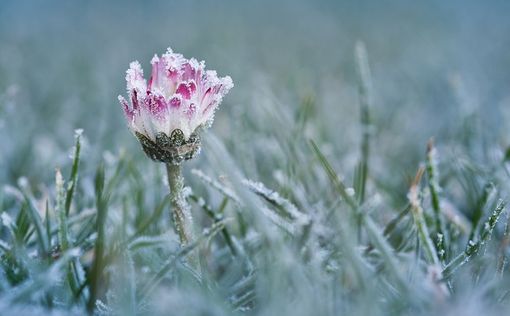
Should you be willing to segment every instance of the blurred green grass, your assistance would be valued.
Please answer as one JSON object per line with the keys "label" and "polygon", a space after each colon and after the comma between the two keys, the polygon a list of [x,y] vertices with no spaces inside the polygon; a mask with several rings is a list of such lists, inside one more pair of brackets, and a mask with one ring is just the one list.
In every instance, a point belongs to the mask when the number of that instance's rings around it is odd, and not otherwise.
{"label": "blurred green grass", "polygon": [[[0,12],[0,183],[7,188],[0,196],[0,210],[16,221],[15,237],[10,236],[6,218],[0,235],[8,244],[2,255],[4,271],[0,280],[0,311],[36,313],[39,305],[64,313],[83,313],[93,284],[78,273],[70,274],[84,287],[70,291],[67,284],[50,278],[49,264],[84,268],[87,276],[94,275],[91,258],[99,229],[106,229],[107,277],[98,294],[105,306],[122,314],[182,310],[179,314],[201,314],[222,315],[245,309],[248,314],[367,314],[502,313],[508,309],[508,267],[495,277],[499,261],[507,252],[506,215],[496,226],[493,239],[469,265],[456,271],[448,285],[452,294],[446,299],[427,268],[412,217],[405,211],[385,240],[380,234],[407,204],[407,193],[420,163],[425,162],[427,141],[434,136],[439,156],[439,193],[449,236],[447,261],[462,253],[470,237],[485,238],[483,225],[500,200],[509,197],[508,165],[503,159],[509,141],[510,23],[506,16],[510,5],[505,2],[431,1],[426,3],[353,1],[153,1],[2,1]],[[147,160],[126,127],[116,96],[125,93],[124,73],[130,61],[138,59],[148,74],[151,55],[164,51],[169,46],[188,57],[206,60],[208,67],[223,75],[231,75],[236,86],[222,104],[200,158],[186,164],[186,179],[198,201],[202,198],[213,212],[221,211],[234,220],[226,224],[242,254],[232,258],[225,240],[217,236],[201,250],[207,271],[199,285],[184,264],[178,264],[150,297],[150,304],[138,306],[151,277],[178,252],[170,226],[162,166]],[[61,256],[56,227],[48,234],[57,255],[44,263],[32,254],[38,250],[34,209],[47,224],[46,212],[56,225],[58,216],[53,169],[61,167],[66,181],[71,173],[74,129],[84,128],[80,169],[69,220],[70,245],[81,250],[79,258]],[[369,168],[365,203],[350,208],[338,198],[351,187],[358,188],[363,126],[360,122],[360,102],[354,49],[358,40],[366,44],[372,76],[372,91]],[[295,236],[279,228],[293,221],[282,205],[267,203],[242,188],[243,178],[256,180],[275,190],[313,220],[312,228],[298,227]],[[240,202],[230,201],[222,209],[226,197],[189,171],[195,167],[233,187]],[[428,229],[435,232],[433,207],[425,184],[420,192]],[[192,207],[200,228],[213,223],[197,202]],[[106,196],[97,192],[99,178],[95,176],[99,163],[104,162]],[[96,211],[105,208],[98,197],[108,199],[106,225],[96,225]],[[479,228],[470,233],[450,220],[456,216]],[[264,215],[267,206],[284,220],[269,221]],[[17,199],[14,186],[26,194],[28,199]],[[126,239],[142,245],[126,249]],[[338,184],[335,174],[346,184],[345,192]],[[388,246],[395,259],[384,256]],[[314,152],[309,139],[318,144]]]}
{"label": "blurred green grass", "polygon": [[[319,124],[326,134],[340,124],[353,133],[330,135],[329,139],[342,154],[349,152],[356,141],[356,84],[353,54],[354,43],[359,39],[365,42],[371,57],[374,80],[377,124],[383,149],[378,156],[388,158],[383,164],[392,164],[404,149],[411,159],[404,161],[407,168],[413,168],[422,152],[423,143],[431,136],[458,139],[465,116],[472,114],[479,117],[489,138],[502,137],[504,124],[501,113],[506,110],[509,60],[507,52],[510,45],[506,36],[510,26],[503,13],[507,5],[503,0],[487,6],[474,2],[415,4],[399,1],[376,4],[369,1],[351,2],[316,1],[245,2],[227,1],[148,2],[96,1],[68,3],[57,1],[3,1],[0,8],[2,51],[0,55],[0,91],[17,90],[12,110],[2,105],[2,112],[10,111],[21,120],[24,132],[16,131],[4,122],[2,142],[2,168],[12,182],[39,159],[50,164],[55,158],[53,154],[40,153],[42,146],[62,152],[68,147],[70,130],[84,128],[96,156],[105,149],[114,150],[128,145],[131,150],[136,144],[127,134],[115,100],[124,90],[123,76],[129,62],[138,58],[146,69],[151,56],[170,46],[188,56],[206,60],[209,66],[233,77],[237,86],[218,115],[220,124],[215,124],[215,132],[229,139],[238,137],[263,98],[274,98],[276,107],[292,112],[303,99],[312,94],[317,101]],[[459,78],[465,85],[458,98],[451,77]],[[25,140],[17,148],[27,147],[24,154],[19,154],[20,149],[8,149],[17,138]],[[403,129],[410,137],[399,137]],[[25,163],[20,162],[18,157],[25,155]]]}

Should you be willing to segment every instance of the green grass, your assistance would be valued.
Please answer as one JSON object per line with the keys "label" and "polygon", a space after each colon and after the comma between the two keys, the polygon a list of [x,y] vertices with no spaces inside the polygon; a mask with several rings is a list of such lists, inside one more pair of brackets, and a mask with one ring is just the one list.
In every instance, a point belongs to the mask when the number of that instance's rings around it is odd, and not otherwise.
{"label": "green grass", "polygon": [[[216,172],[208,174],[198,169],[187,175],[193,191],[189,196],[197,220],[195,230],[202,233],[186,247],[179,249],[177,237],[170,224],[170,208],[164,183],[144,176],[144,168],[155,168],[157,164],[135,163],[126,153],[108,165],[101,163],[94,176],[94,190],[86,191],[79,179],[93,177],[80,171],[81,132],[77,133],[70,173],[66,176],[56,171],[56,183],[50,186],[49,196],[42,196],[23,181],[2,194],[2,286],[1,307],[3,313],[19,308],[28,312],[44,309],[73,313],[159,313],[176,304],[183,309],[182,314],[195,314],[202,310],[215,314],[235,314],[242,311],[253,315],[301,310],[304,315],[316,309],[322,314],[341,312],[352,314],[377,311],[383,314],[408,313],[432,313],[456,307],[467,287],[482,297],[478,303],[490,310],[507,309],[508,276],[507,259],[508,230],[504,215],[505,203],[498,200],[506,196],[498,182],[508,179],[505,160],[495,165],[484,176],[476,172],[478,166],[468,161],[462,163],[469,167],[440,180],[445,186],[439,195],[437,175],[439,166],[431,162],[430,153],[422,158],[427,164],[428,182],[422,181],[423,167],[410,187],[410,206],[400,205],[400,213],[372,200],[374,195],[383,192],[365,169],[359,188],[367,187],[366,200],[345,185],[318,142],[310,139],[310,145],[288,142],[289,157],[301,166],[288,180],[302,185],[286,186],[285,197],[262,183],[247,180],[219,139],[209,137],[204,146],[205,167]],[[453,181],[476,183],[491,181],[494,190],[483,197],[480,225],[471,222],[472,231],[460,231],[443,205],[448,195],[448,183]],[[185,302],[165,301],[165,297],[185,295],[175,293],[187,293]],[[200,266],[188,265],[189,253],[200,256]],[[441,244],[432,242],[438,233],[446,237]],[[362,150],[361,160],[369,160],[368,150]],[[287,142],[285,135],[276,135],[278,141]],[[150,210],[149,198],[155,199],[154,209]],[[361,303],[368,299],[372,300],[369,307]],[[449,205],[450,212],[458,212],[453,205]],[[386,213],[389,220],[381,220],[381,215]]]}
{"label": "green grass", "polygon": [[[39,9],[39,14],[0,23],[13,23],[12,32],[0,27],[5,48],[0,55],[0,115],[0,315],[391,315],[506,315],[510,309],[510,221],[506,205],[510,190],[510,157],[506,102],[497,80],[490,81],[489,97],[477,99],[475,91],[486,82],[471,80],[478,72],[455,60],[478,60],[492,79],[508,66],[494,47],[492,64],[467,49],[448,21],[437,22],[430,11],[411,14],[402,3],[379,9],[373,14],[354,12],[357,5],[322,3],[275,4],[273,14],[254,5],[221,4],[220,9],[209,3],[177,7],[172,4],[108,4],[103,15],[71,15],[78,7],[54,7],[55,14]],[[201,156],[183,164],[185,194],[193,216],[192,238],[183,248],[172,224],[172,204],[164,166],[145,157],[135,138],[128,132],[115,96],[123,91],[124,70],[132,59],[146,60],[170,40],[175,50],[207,60],[221,74],[231,74],[236,86],[221,105],[212,128],[204,134]],[[462,75],[448,84],[446,78],[458,64]],[[51,34],[64,23],[65,42]],[[269,13],[283,18],[277,22],[259,23]],[[112,18],[122,13],[134,24],[128,26]],[[453,39],[463,50],[454,55],[448,43]],[[35,23],[41,30],[23,29],[22,21]],[[167,34],[179,24],[187,32]],[[84,11],[97,13],[98,4],[94,2]],[[407,12],[398,23],[393,17],[400,12]],[[92,24],[103,30],[92,37]],[[275,39],[275,28],[288,35]],[[422,43],[429,38],[438,51]],[[83,26],[87,31],[75,31],[70,25]],[[250,9],[251,14],[235,15],[242,9]],[[55,24],[44,24],[55,16]],[[381,33],[388,42],[380,43]],[[500,16],[484,7],[495,18]]]}

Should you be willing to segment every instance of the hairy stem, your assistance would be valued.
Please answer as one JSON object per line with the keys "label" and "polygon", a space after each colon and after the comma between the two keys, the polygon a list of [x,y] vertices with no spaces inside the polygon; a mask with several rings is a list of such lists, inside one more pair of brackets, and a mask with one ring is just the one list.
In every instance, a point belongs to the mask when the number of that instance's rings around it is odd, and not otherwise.
{"label": "hairy stem", "polygon": [[182,168],[180,164],[176,165],[168,163],[166,164],[168,179],[170,190],[170,199],[172,210],[172,217],[175,229],[179,237],[180,241],[181,247],[186,247],[192,240],[192,219],[190,209],[183,194],[184,182],[182,175]]}

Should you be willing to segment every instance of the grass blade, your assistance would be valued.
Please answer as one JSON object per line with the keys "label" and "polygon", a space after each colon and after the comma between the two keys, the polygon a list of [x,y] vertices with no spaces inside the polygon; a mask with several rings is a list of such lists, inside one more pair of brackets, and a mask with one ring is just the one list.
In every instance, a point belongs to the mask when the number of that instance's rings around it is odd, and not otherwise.
{"label": "grass blade", "polygon": [[431,202],[434,216],[434,220],[436,235],[437,236],[436,243],[437,252],[440,261],[444,264],[446,257],[446,240],[448,236],[445,235],[444,225],[442,218],[442,212],[440,206],[439,194],[440,190],[438,176],[437,157],[437,152],[432,139],[428,143],[427,147],[426,162],[426,169],[428,177],[428,185],[431,196]]}
{"label": "grass blade", "polygon": [[153,291],[163,279],[167,273],[171,270],[180,259],[185,258],[189,254],[203,242],[206,240],[211,238],[219,232],[224,226],[227,220],[223,220],[223,221],[215,223],[209,228],[205,230],[201,236],[195,240],[191,242],[186,246],[182,248],[177,252],[175,256],[167,260],[153,278],[144,286],[142,291],[143,297],[142,301],[145,301],[150,295]]}
{"label": "grass blade", "polygon": [[103,279],[102,281],[104,265],[105,241],[106,222],[109,196],[104,194],[105,174],[104,167],[101,163],[97,170],[95,178],[95,183],[96,203],[97,213],[96,226],[97,238],[95,248],[93,265],[88,278],[90,286],[90,295],[87,307],[88,307],[89,312],[93,312],[96,302],[102,294],[103,288]]}
{"label": "grass blade", "polygon": [[358,197],[358,201],[360,205],[364,202],[365,196],[366,186],[369,170],[370,138],[372,131],[370,115],[370,109],[372,106],[372,85],[371,74],[366,49],[363,42],[357,42],[355,52],[357,65],[360,108],[360,121],[362,129],[361,158],[359,165],[359,180],[356,187],[356,192]]}
{"label": "grass blade", "polygon": [[479,252],[480,248],[488,242],[492,234],[493,230],[506,206],[506,202],[502,201],[499,201],[495,209],[491,215],[484,224],[484,229],[481,236],[480,240],[476,242],[469,240],[464,252],[463,252],[452,260],[443,270],[442,275],[446,279],[452,276],[453,272],[462,266],[466,263],[475,255]]}
{"label": "grass blade", "polygon": [[41,253],[44,257],[49,254],[49,243],[45,229],[39,212],[32,198],[30,197],[28,192],[23,191],[23,193],[25,200],[27,212],[29,218],[34,226],[40,248]]}
{"label": "grass blade", "polygon": [[380,230],[370,217],[366,214],[362,214],[356,201],[347,193],[346,188],[339,178],[329,162],[322,153],[316,144],[311,140],[311,145],[313,150],[327,174],[331,182],[337,191],[351,209],[354,215],[361,217],[362,223],[375,247],[380,251],[383,258],[386,263],[386,266],[397,282],[399,287],[402,289],[407,289],[406,281],[399,269],[398,263],[395,259],[394,251],[388,243]]}
{"label": "grass blade", "polygon": [[419,198],[419,183],[424,172],[424,168],[420,168],[418,171],[409,191],[408,196],[409,201],[411,205],[411,211],[418,234],[418,237],[425,251],[425,255],[428,263],[432,265],[439,266],[439,258],[436,252],[432,241],[430,237],[423,213]]}
{"label": "grass blade", "polygon": [[80,129],[75,131],[75,145],[74,149],[75,149],[73,157],[73,161],[70,178],[68,182],[68,186],[65,199],[65,213],[68,217],[70,210],[71,204],[78,179],[78,173],[80,157],[80,153],[81,145],[80,138],[83,131]]}

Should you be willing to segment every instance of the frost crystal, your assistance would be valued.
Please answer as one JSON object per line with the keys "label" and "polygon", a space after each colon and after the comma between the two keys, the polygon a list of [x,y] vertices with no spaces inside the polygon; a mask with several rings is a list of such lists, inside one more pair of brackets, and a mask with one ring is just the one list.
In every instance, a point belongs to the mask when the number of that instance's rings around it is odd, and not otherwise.
{"label": "frost crystal", "polygon": [[233,86],[232,79],[228,76],[219,79],[215,71],[205,69],[204,61],[198,62],[195,58],[187,59],[168,48],[167,52],[160,57],[155,55],[151,61],[152,67],[151,77],[147,83],[144,78],[143,71],[138,61],[132,62],[126,73],[127,88],[130,102],[121,96],[117,97],[123,108],[130,129],[139,139],[146,154],[153,160],[177,164],[183,160],[190,159],[198,152],[200,143],[199,130],[207,128],[212,124],[214,113],[224,97]]}
{"label": "frost crystal", "polygon": [[79,128],[81,129],[75,129],[75,138],[80,137],[81,137],[83,133],[83,129]]}
{"label": "frost crystal", "polygon": [[0,216],[0,220],[4,226],[9,227],[13,225],[14,223],[14,221],[12,219],[7,213],[3,212],[2,212]]}

